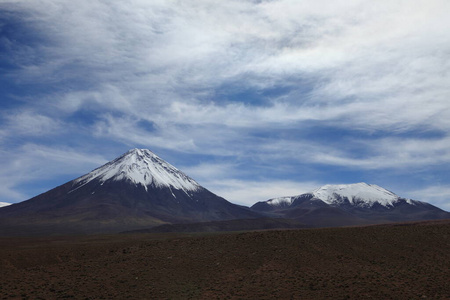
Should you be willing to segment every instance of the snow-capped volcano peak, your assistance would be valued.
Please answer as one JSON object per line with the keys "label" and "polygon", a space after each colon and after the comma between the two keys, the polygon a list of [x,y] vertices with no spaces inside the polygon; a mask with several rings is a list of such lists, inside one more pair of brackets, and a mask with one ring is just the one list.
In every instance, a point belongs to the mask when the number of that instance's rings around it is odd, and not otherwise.
{"label": "snow-capped volcano peak", "polygon": [[109,180],[119,181],[123,180],[132,182],[136,185],[140,184],[147,190],[147,186],[160,187],[167,187],[189,191],[195,191],[202,187],[194,180],[170,164],[160,158],[155,154],[149,150],[145,149],[132,149],[118,158],[75,180],[74,185],[78,185],[82,186],[95,179],[103,183]]}
{"label": "snow-capped volcano peak", "polygon": [[376,203],[386,207],[391,206],[399,200],[399,196],[377,185],[361,182],[361,183],[338,185],[325,185],[313,191],[312,193],[314,197],[323,201],[328,204],[342,204],[346,198],[351,205],[371,207]]}

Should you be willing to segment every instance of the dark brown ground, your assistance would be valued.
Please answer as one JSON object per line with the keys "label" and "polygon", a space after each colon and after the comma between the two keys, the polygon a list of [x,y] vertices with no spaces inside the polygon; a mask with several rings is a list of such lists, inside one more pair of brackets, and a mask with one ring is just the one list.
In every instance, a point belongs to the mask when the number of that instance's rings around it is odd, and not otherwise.
{"label": "dark brown ground", "polygon": [[64,298],[87,299],[366,299],[450,299],[450,220],[425,223],[345,228],[287,230],[218,234],[147,234],[46,238],[0,238],[0,299],[59,299]]}

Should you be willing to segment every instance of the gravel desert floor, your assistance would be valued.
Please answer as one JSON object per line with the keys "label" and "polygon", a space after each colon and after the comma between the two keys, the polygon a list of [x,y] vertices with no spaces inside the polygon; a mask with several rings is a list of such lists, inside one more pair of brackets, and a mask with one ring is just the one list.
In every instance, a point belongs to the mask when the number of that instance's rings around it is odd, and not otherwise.
{"label": "gravel desert floor", "polygon": [[360,227],[313,229],[283,230],[205,234],[126,234],[95,236],[25,238],[0,238],[0,299],[7,299],[450,299],[450,220],[440,221]]}

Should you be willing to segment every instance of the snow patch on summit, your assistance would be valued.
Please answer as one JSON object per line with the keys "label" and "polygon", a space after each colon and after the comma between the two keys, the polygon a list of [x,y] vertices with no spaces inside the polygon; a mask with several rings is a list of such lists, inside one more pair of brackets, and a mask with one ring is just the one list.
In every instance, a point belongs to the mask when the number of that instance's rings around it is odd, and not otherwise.
{"label": "snow patch on summit", "polygon": [[120,181],[121,180],[128,180],[136,185],[140,184],[147,190],[147,186],[162,187],[166,187],[178,189],[186,191],[196,191],[201,187],[197,182],[170,164],[160,158],[155,154],[149,150],[145,149],[132,149],[120,157],[75,180],[73,185],[81,185],[76,187],[77,189],[95,179],[99,180],[102,184],[108,180]]}
{"label": "snow patch on summit", "polygon": [[298,196],[274,198],[266,201],[266,203],[274,207],[281,208],[286,208],[290,206],[294,203],[294,200],[301,196],[312,195],[311,201],[322,201],[327,204],[337,206],[344,204],[349,204],[357,207],[370,208],[377,204],[389,208],[393,207],[394,204],[402,200],[411,205],[416,205],[418,201],[414,201],[410,199],[402,198],[391,192],[377,185],[361,182],[361,183],[337,185],[325,185],[317,189],[310,193],[303,194]]}
{"label": "snow patch on summit", "polygon": [[291,205],[294,200],[294,197],[278,197],[280,198],[276,198],[268,200],[266,203],[272,206],[277,207],[287,207]]}
{"label": "snow patch on summit", "polygon": [[[316,199],[317,198],[328,204],[338,204],[342,203],[343,199],[347,198],[350,204],[358,206],[366,206],[370,207],[377,203],[383,206],[388,207],[393,206],[393,204],[399,200],[399,196],[377,185],[364,183],[360,183],[343,185],[325,185],[313,191],[312,193]],[[405,199],[411,204],[409,199]]]}
{"label": "snow patch on summit", "polygon": [[0,207],[3,207],[11,205],[13,203],[1,202],[0,203]]}

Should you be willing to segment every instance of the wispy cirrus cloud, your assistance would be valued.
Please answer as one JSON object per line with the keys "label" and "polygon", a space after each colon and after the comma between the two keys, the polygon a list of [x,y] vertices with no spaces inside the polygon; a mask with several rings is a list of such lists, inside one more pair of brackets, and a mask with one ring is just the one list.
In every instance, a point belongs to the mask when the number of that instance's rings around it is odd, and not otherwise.
{"label": "wispy cirrus cloud", "polygon": [[208,182],[208,189],[234,203],[247,206],[251,206],[257,202],[284,196],[293,196],[305,193],[310,192],[324,184],[317,182],[298,182],[286,180],[261,181],[241,180],[222,180],[220,181],[214,181]]}
{"label": "wispy cirrus cloud", "polygon": [[47,116],[36,113],[32,111],[17,111],[5,115],[4,118],[6,119],[5,124],[5,132],[10,132],[16,135],[25,136],[40,136],[45,135],[56,134],[60,133],[63,129],[59,121],[51,118]]}
{"label": "wispy cirrus cloud", "polygon": [[[138,2],[132,7],[121,5],[108,5],[98,2],[92,4],[74,5],[57,1],[43,1],[53,8],[44,10],[42,5],[32,7],[32,11],[41,17],[40,25],[53,34],[47,37],[55,42],[43,50],[44,57],[57,57],[62,71],[81,80],[88,78],[92,86],[82,86],[80,92],[58,98],[61,109],[87,107],[93,102],[109,109],[122,110],[128,107],[139,107],[132,112],[143,116],[168,105],[192,107],[186,114],[198,112],[194,119],[201,120],[215,109],[223,115],[234,116],[229,111],[244,111],[240,120],[255,120],[252,126],[265,126],[264,119],[274,112],[279,122],[289,122],[293,115],[307,114],[311,117],[355,122],[362,127],[369,126],[373,130],[383,127],[417,124],[417,117],[425,120],[442,112],[443,101],[435,98],[437,93],[444,94],[433,86],[434,95],[426,94],[421,97],[416,95],[438,83],[432,74],[445,74],[446,52],[436,51],[436,43],[447,48],[442,30],[434,31],[435,40],[428,37],[431,30],[447,24],[439,16],[439,2],[427,5],[421,2],[422,11],[397,5],[368,5],[358,1],[335,5],[331,11],[312,5],[300,5],[287,1],[268,2],[257,5],[250,2],[215,5],[211,3],[182,5],[182,9],[175,9],[172,4]],[[241,88],[243,84],[264,90],[296,76],[315,79],[314,91],[303,96],[307,101],[295,94],[292,98],[281,97],[265,110],[256,111],[250,119],[243,108],[233,104],[223,111],[211,104],[215,102],[213,90],[225,81],[242,76],[246,82],[229,86],[231,90]],[[277,114],[276,110],[280,105],[277,101],[292,103],[284,110],[292,113]],[[431,97],[435,101],[426,112],[409,107],[428,104]],[[173,121],[169,111],[165,110],[160,119]],[[357,119],[360,115],[374,116],[371,121]],[[287,85],[295,92],[298,79]],[[45,70],[47,65],[35,63],[34,68]],[[90,14],[92,10],[102,12],[96,19]],[[111,18],[124,25],[119,27],[111,23]],[[234,15],[235,23],[224,22]],[[62,29],[58,27],[63,19],[67,21]],[[443,89],[446,81],[444,76],[440,84]],[[209,103],[197,102],[207,97]],[[53,68],[45,73],[58,73]],[[413,34],[424,35],[424,40]],[[240,121],[231,119],[233,125]],[[118,99],[113,95],[125,95]],[[448,118],[444,115],[437,121]]]}
{"label": "wispy cirrus cloud", "polygon": [[[33,2],[20,0],[0,4],[1,48],[6,55],[2,56],[2,92],[5,108],[0,125],[0,141],[17,149],[32,142],[52,152],[53,147],[72,153],[95,149],[100,153],[122,153],[124,147],[141,146],[159,150],[161,155],[177,153],[190,161],[184,165],[191,167],[195,160],[200,168],[215,160],[231,166],[238,160],[249,171],[282,184],[282,171],[261,171],[260,165],[272,169],[286,167],[315,170],[323,177],[307,179],[292,171],[287,181],[322,182],[335,179],[342,173],[342,181],[350,180],[349,172],[395,171],[403,174],[448,164],[448,134],[450,115],[448,100],[450,93],[448,17],[449,3],[444,0],[402,2],[326,1],[151,1],[118,2],[42,0]],[[232,167],[223,179],[248,181],[238,168]],[[336,173],[328,179],[322,169],[327,166]],[[187,156],[203,155],[202,159]]]}
{"label": "wispy cirrus cloud", "polygon": [[[0,188],[0,198],[12,201],[22,201],[36,195],[28,193],[28,189],[23,189],[24,183],[31,187],[36,182],[49,180],[49,174],[58,178],[58,185],[71,178],[70,176],[78,176],[93,169],[108,161],[102,156],[90,153],[85,153],[81,150],[76,150],[65,147],[50,147],[33,144],[26,144],[12,151],[5,147],[0,147],[0,162],[2,166],[2,171],[0,176],[0,180],[3,184]],[[48,189],[55,187],[50,184],[42,184]],[[36,188],[32,191],[43,192],[42,188]]]}

